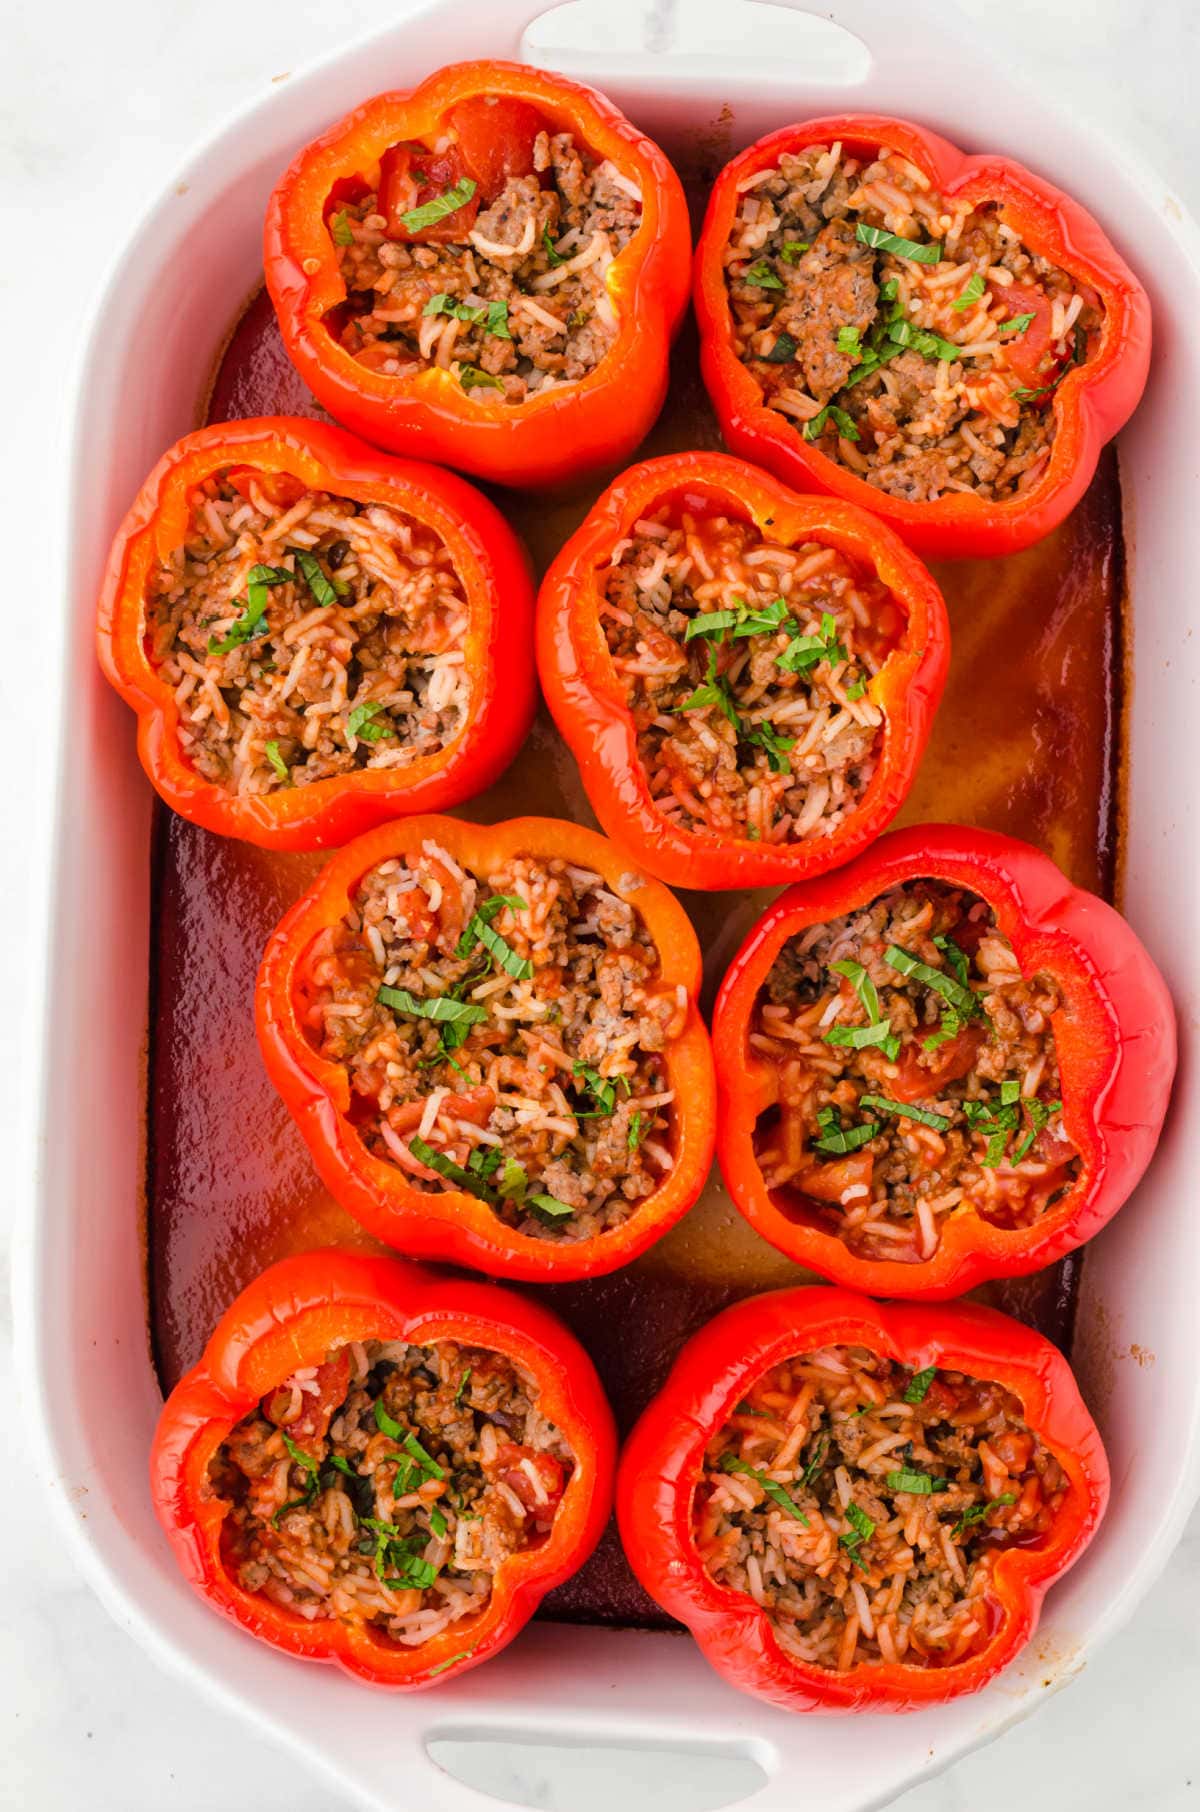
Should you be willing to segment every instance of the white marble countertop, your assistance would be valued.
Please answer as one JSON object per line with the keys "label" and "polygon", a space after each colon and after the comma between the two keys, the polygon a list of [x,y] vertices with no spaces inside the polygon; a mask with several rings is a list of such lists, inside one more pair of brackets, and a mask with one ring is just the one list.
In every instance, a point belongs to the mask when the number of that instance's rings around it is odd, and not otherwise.
{"label": "white marble countertop", "polygon": [[[188,149],[234,108],[339,39],[350,39],[379,23],[377,0],[115,0],[98,7],[74,0],[66,7],[9,9],[0,90],[0,189],[9,255],[0,284],[7,410],[0,457],[26,506],[14,519],[52,522],[64,349],[72,353],[107,256]],[[200,1812],[231,1805],[263,1812],[343,1812],[298,1764],[167,1677],[116,1627],[78,1579],[29,1480],[19,1431],[10,1425],[1,1518],[5,1615],[0,1621],[0,1805],[29,1811]],[[1126,1631],[1075,1684],[1007,1737],[896,1803],[906,1812],[1011,1812],[1015,1787],[1027,1812],[1110,1812],[1131,1806],[1173,1812],[1200,1806],[1200,1518],[1196,1518],[1169,1571]],[[1176,186],[1200,207],[1200,123],[1194,101],[1200,66],[1200,26],[1189,0],[975,0],[959,5],[1017,56],[1036,56],[1070,100],[1173,172]],[[28,1091],[19,1087],[20,1013],[9,1011],[0,1038],[0,1143],[13,1178],[30,1174]],[[40,671],[37,572],[9,560],[7,605],[22,677]],[[11,862],[0,902],[20,993],[22,940],[33,933]],[[44,808],[35,786],[0,798],[4,850],[20,850],[33,812]],[[0,697],[4,720],[37,744],[37,687],[22,683]],[[7,1291],[0,1300],[0,1391],[13,1396]],[[529,1805],[547,1803],[528,1782]]]}

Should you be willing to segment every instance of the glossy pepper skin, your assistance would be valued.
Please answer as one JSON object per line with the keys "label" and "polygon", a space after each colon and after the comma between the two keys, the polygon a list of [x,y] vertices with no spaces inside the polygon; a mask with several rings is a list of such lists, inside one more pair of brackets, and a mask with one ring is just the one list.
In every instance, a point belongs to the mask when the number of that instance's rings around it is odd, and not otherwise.
{"label": "glossy pepper skin", "polygon": [[[322,1178],[337,1200],[378,1238],[413,1256],[448,1260],[498,1276],[557,1283],[607,1273],[634,1259],[679,1220],[699,1195],[711,1165],[715,1132],[715,1086],[708,1034],[696,1005],[702,965],[698,943],[683,909],[667,890],[636,871],[627,854],[588,829],[556,820],[525,817],[489,827],[435,817],[398,821],[359,839],[338,854],[284,918],[268,944],[256,990],[256,1026],[267,1072],[300,1129]],[[306,1034],[302,1017],[315,937],[341,921],[361,877],[377,863],[418,849],[431,839],[467,870],[483,874],[517,853],[559,858],[602,874],[608,887],[637,910],[660,952],[660,986],[683,986],[689,1002],[684,1027],[662,1052],[668,1087],[675,1091],[671,1122],[674,1165],[668,1177],[622,1225],[581,1241],[534,1239],[503,1223],[487,1203],[457,1188],[419,1190],[398,1167],[371,1154],[352,1118],[351,1090],[345,1066],[320,1058]]]}
{"label": "glossy pepper skin", "polygon": [[[328,1250],[289,1257],[269,1268],[245,1289],[220,1320],[199,1363],[178,1384],[164,1405],[151,1452],[151,1485],[156,1511],[186,1578],[213,1608],[281,1651],[305,1659],[335,1664],[359,1680],[396,1691],[441,1685],[499,1652],[529,1620],[545,1593],[572,1575],[594,1549],[610,1512],[616,1438],[610,1409],[591,1361],[573,1336],[542,1306],[490,1285],[448,1277],[393,1259]],[[319,1366],[334,1344],[371,1338],[421,1344],[446,1339],[500,1351],[531,1373],[540,1385],[539,1406],[567,1440],[575,1463],[547,1540],[509,1557],[497,1571],[489,1603],[476,1617],[456,1623],[414,1650],[391,1642],[364,1623],[302,1617],[239,1585],[222,1549],[222,1529],[229,1505],[207,1487],[208,1466],[233,1427],[299,1367]]]}
{"label": "glossy pepper skin", "polygon": [[[854,501],[889,522],[917,552],[932,558],[996,556],[1028,547],[1048,534],[1075,506],[1092,478],[1100,451],[1132,414],[1145,387],[1152,343],[1149,297],[1095,220],[1075,201],[1010,158],[993,154],[969,157],[939,135],[906,121],[866,114],[818,119],[782,128],[758,141],[724,167],[713,189],[696,256],[694,298],[701,335],[701,370],[728,446],[799,488]],[[959,492],[920,503],[891,496],[826,456],[780,413],[766,406],[759,383],[737,356],[722,259],[738,209],[739,184],[788,153],[839,140],[852,153],[875,156],[881,147],[903,153],[945,195],[998,203],[1002,217],[1031,249],[1093,288],[1104,308],[1104,324],[1085,364],[1067,373],[1048,401],[1057,426],[1049,465],[1027,492],[998,502]]]}
{"label": "glossy pepper skin", "polygon": [[[505,61],[473,61],[445,67],[411,91],[394,91],[365,102],[302,151],[274,190],[266,213],[265,274],[289,356],[314,394],[337,419],[379,445],[420,454],[501,484],[547,487],[628,455],[655,421],[666,395],[668,346],[687,303],[691,238],[685,198],[678,178],[663,153],[598,92],[559,75]],[[483,388],[467,393],[450,372],[428,366],[409,378],[368,371],[341,346],[325,319],[347,296],[326,221],[346,183],[375,187],[383,159],[401,140],[428,142],[449,129],[459,132],[454,165],[478,183],[477,197],[491,200],[509,175],[528,173],[536,114],[588,147],[599,161],[607,159],[642,192],[642,224],[610,268],[606,284],[618,321],[617,337],[600,363],[585,377],[510,406]],[[431,233],[403,236],[444,238],[469,229],[474,199],[456,230],[454,215]],[[490,98],[505,108],[494,127],[480,111]],[[522,109],[533,127],[522,131]]]}
{"label": "glossy pepper skin", "polygon": [[[875,1295],[938,1300],[958,1296],[988,1279],[1022,1275],[1048,1266],[1096,1234],[1129,1197],[1153,1155],[1168,1104],[1176,1051],[1174,1011],[1165,984],[1141,942],[1120,915],[1096,896],[1073,886],[1047,856],[1029,845],[996,833],[952,825],[923,825],[891,833],[841,872],[787,891],[758,921],[734,959],[720,990],[713,1023],[720,1096],[718,1154],[724,1178],[737,1207],[759,1233],[791,1258],[836,1282]],[[759,992],[785,943],[803,929],[860,909],[894,886],[921,877],[937,878],[972,891],[991,906],[1025,976],[1045,970],[1056,982],[1064,1003],[1053,1018],[1066,1132],[1081,1158],[1077,1180],[1030,1227],[1002,1228],[967,1210],[946,1217],[934,1256],[916,1264],[859,1257],[828,1229],[810,1198],[767,1189],[752,1144],[756,1122],[777,1097],[773,1071],[751,1053],[748,1034]]]}
{"label": "glossy pepper skin", "polygon": [[[673,886],[713,890],[777,885],[822,873],[847,861],[879,835],[903,804],[929,737],[949,666],[950,638],[944,599],[929,572],[891,530],[852,504],[803,497],[741,460],[717,453],[687,452],[642,462],[626,470],[604,493],[549,568],[538,594],[537,655],[542,689],[558,727],[572,750],[593,808],[609,835],[631,849],[652,873]],[[657,808],[637,746],[637,730],[610,656],[599,614],[600,572],[639,518],[672,499],[691,499],[753,522],[765,537],[788,545],[809,541],[839,549],[859,570],[884,582],[907,621],[898,644],[870,685],[868,695],[884,712],[883,742],[876,770],[859,802],[834,833],[789,847],[678,827]]]}
{"label": "glossy pepper skin", "polygon": [[[622,1451],[617,1488],[618,1524],[628,1560],[648,1593],[689,1628],[709,1663],[733,1685],[789,1711],[830,1713],[916,1710],[976,1691],[1014,1659],[1036,1628],[1044,1593],[1082,1553],[1098,1527],[1108,1499],[1109,1471],[1101,1440],[1064,1357],[1050,1342],[1019,1322],[972,1302],[930,1309],[876,1302],[842,1289],[800,1286],[742,1300],[713,1319],[682,1349],[664,1386],[643,1414]],[[1051,1530],[1033,1545],[1012,1547],[996,1557],[990,1601],[995,1623],[985,1647],[965,1661],[939,1668],[864,1661],[843,1673],[794,1660],[777,1643],[766,1613],[748,1596],[714,1581],[703,1565],[693,1536],[693,1501],[706,1447],[754,1381],[784,1359],[831,1344],[858,1345],[917,1371],[931,1366],[999,1382],[1019,1399],[1028,1428],[1052,1451],[1070,1483]]]}
{"label": "glossy pepper skin", "polygon": [[[273,417],[213,425],[186,436],[164,455],[145,482],[113,542],[99,604],[97,650],[104,674],[138,716],[138,756],[158,795],[178,814],[207,829],[280,851],[334,846],[400,813],[435,810],[459,803],[490,785],[513,759],[530,727],[536,700],[531,658],[533,590],[528,559],[519,540],[491,503],[459,477],[429,465],[388,457],[329,424],[291,418]],[[242,798],[204,779],[181,752],[175,695],[149,659],[144,602],[150,571],[184,541],[191,490],[228,467],[281,476],[357,501],[386,504],[432,528],[450,549],[470,606],[463,651],[473,682],[469,720],[445,749],[397,769],[368,769]]]}

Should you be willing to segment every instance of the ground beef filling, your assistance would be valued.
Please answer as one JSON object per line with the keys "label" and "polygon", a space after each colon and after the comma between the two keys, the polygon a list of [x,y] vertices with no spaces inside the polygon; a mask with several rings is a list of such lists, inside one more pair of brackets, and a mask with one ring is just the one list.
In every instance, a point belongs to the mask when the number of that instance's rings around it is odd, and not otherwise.
{"label": "ground beef filling", "polygon": [[790,548],[766,541],[751,523],[715,513],[706,516],[665,505],[618,544],[602,584],[601,612],[609,650],[635,720],[639,752],[657,808],[677,829],[778,844],[831,835],[858,803],[875,770],[884,718],[870,685],[903,631],[904,617],[885,586],[857,572],[841,552],[809,542]]}
{"label": "ground beef filling", "polygon": [[[608,291],[607,271],[641,224],[641,197],[637,187],[608,161],[598,163],[567,133],[542,132],[533,141],[531,170],[508,178],[499,194],[476,213],[478,195],[444,217],[454,238],[416,239],[390,216],[390,205],[379,190],[333,208],[328,220],[348,298],[331,321],[343,345],[361,364],[386,376],[408,377],[431,364],[448,370],[466,391],[518,404],[543,389],[578,381],[596,368],[614,342],[618,319]],[[452,200],[464,191],[449,184],[438,192]]]}
{"label": "ground beef filling", "polygon": [[1025,978],[987,903],[961,889],[924,878],[893,889],[860,912],[811,928],[789,940],[772,969],[756,1007],[750,1046],[776,1070],[779,1103],[758,1122],[757,1157],[768,1187],[798,1196],[859,1256],[919,1263],[933,1256],[947,1217],[970,1210],[998,1227],[1029,1227],[1071,1185],[1080,1160],[1062,1125],[1059,1075],[1052,1024],[1061,997],[1048,974]]}
{"label": "ground beef filling", "polygon": [[191,493],[187,540],[150,575],[144,609],[149,657],[177,699],[181,753],[204,779],[237,795],[263,794],[369,769],[400,768],[445,749],[465,722],[471,689],[462,651],[470,610],[447,547],[432,532],[392,508],[310,490],[288,475],[256,473],[244,467],[217,474]]}
{"label": "ground beef filling", "polygon": [[951,1371],[914,1373],[863,1349],[839,1345],[788,1360],[760,1378],[708,1446],[693,1515],[698,1549],[711,1577],[762,1604],[782,1648],[801,1662],[842,1672],[866,1661],[939,1668],[964,1661],[987,1643],[992,1621],[988,1602],[995,1556],[1009,1546],[1032,1546],[1050,1530],[1069,1486],[1058,1462],[1025,1426],[1019,1401],[1001,1385]]}
{"label": "ground beef filling", "polygon": [[1026,247],[995,204],[971,206],[935,193],[926,177],[898,153],[884,150],[866,163],[835,144],[782,155],[778,165],[747,180],[724,259],[737,347],[771,407],[791,418],[802,437],[873,485],[899,498],[921,502],[955,491],[1004,500],[1031,488],[1046,470],[1055,429],[1049,403],[1058,381],[1091,351],[1102,323],[1102,309],[1092,290]]}
{"label": "ground beef filling", "polygon": [[381,863],[363,878],[350,915],[312,947],[306,1017],[309,1034],[321,1056],[346,1067],[353,1097],[351,1115],[371,1151],[397,1165],[417,1189],[464,1189],[486,1202],[503,1222],[534,1238],[578,1240],[623,1224],[662,1182],[672,1166],[670,1103],[663,1053],[686,1019],[686,993],[659,980],[659,955],[636,911],[592,873],[556,859],[519,855],[482,877],[467,873],[445,850],[428,841],[418,854]]}
{"label": "ground beef filling", "polygon": [[230,1503],[222,1538],[226,1564],[241,1586],[304,1618],[370,1622],[397,1643],[415,1647],[487,1606],[495,1573],[509,1556],[545,1541],[573,1466],[563,1435],[538,1411],[536,1382],[498,1352],[443,1341],[428,1347],[374,1341],[338,1346],[321,1365],[296,1372],[232,1430],[209,1469],[210,1489]]}

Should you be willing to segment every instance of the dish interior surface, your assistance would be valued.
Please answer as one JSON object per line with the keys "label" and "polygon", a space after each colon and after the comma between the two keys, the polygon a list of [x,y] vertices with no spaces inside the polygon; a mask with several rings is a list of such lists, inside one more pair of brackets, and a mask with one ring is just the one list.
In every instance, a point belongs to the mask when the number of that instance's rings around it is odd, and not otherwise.
{"label": "dish interior surface", "polygon": [[[154,1346],[165,1390],[196,1360],[220,1312],[253,1275],[284,1254],[333,1243],[381,1250],[320,1184],[298,1133],[264,1075],[250,1018],[254,976],[262,949],[280,916],[328,858],[268,853],[194,827],[163,809],[158,823],[152,997],[149,1241]],[[1110,455],[1072,518],[1037,548],[1007,560],[947,564],[937,570],[950,608],[953,654],[949,687],[918,780],[900,822],[947,818],[1021,835],[1051,853],[1078,884],[1111,894],[1115,853],[1124,559],[1116,462]],[[729,1300],[807,1275],[752,1232],[732,1206],[715,1168],[702,1198],[681,1224],[636,1262],[604,1278],[535,1289],[565,1317],[597,1362],[624,1432],[659,1385],[683,1341]],[[322,414],[283,353],[269,300],[260,292],[237,323],[219,366],[207,412],[210,421],[273,413]],[[525,749],[498,783],[454,814],[484,822],[532,812],[595,825],[574,763],[543,709]],[[542,1616],[647,1628],[670,1622],[634,1580],[612,1526],[592,1562],[545,1601]],[[695,334],[688,326],[674,352],[669,403],[639,456],[722,444],[697,371]],[[990,1288],[990,1299],[1069,1348],[1080,1260],[1073,1256],[1047,1271]],[[491,492],[531,549],[539,575],[612,474],[574,495]],[[705,1010],[737,945],[773,892],[683,895],[705,950]],[[711,170],[692,183],[694,203],[704,195]]]}
{"label": "dish interior surface", "polygon": [[[868,1812],[1029,1713],[1125,1621],[1168,1559],[1200,1486],[1200,1388],[1191,1305],[1200,1271],[1195,1084],[1186,1068],[1148,1183],[1088,1250],[1087,1264],[1008,1291],[1003,1304],[1067,1340],[1078,1285],[1071,1358],[1108,1447],[1117,1487],[1100,1537],[1047,1601],[1039,1634],[1013,1666],[978,1697],[899,1720],[793,1718],[730,1692],[682,1636],[544,1622],[448,1691],[383,1702],[332,1672],[276,1656],[212,1614],[181,1576],[154,1521],[144,1469],[164,1383],[196,1355],[216,1316],[249,1275],[282,1251],[359,1234],[330,1205],[262,1073],[250,1028],[249,989],[263,938],[319,859],[271,859],[162,819],[149,872],[150,791],[136,763],[130,717],[96,670],[93,633],[97,581],[121,515],[162,449],[191,427],[218,342],[256,283],[265,197],[298,148],[364,97],[462,56],[466,23],[472,55],[524,56],[598,84],[676,160],[700,173],[785,121],[866,109],[921,120],[969,149],[1009,151],[1074,190],[1149,284],[1158,348],[1145,401],[1120,440],[1137,684],[1126,698],[1122,907],[1165,971],[1185,1024],[1198,1007],[1194,959],[1197,643],[1182,621],[1194,589],[1192,424],[1200,407],[1200,238],[1165,181],[997,58],[993,46],[921,0],[898,12],[870,0],[842,0],[838,27],[790,8],[804,54],[770,7],[714,0],[675,10],[611,0],[586,32],[573,5],[537,24],[538,0],[493,0],[474,11],[432,0],[420,11],[269,89],[170,179],[111,273],[73,391],[73,473],[65,553],[63,658],[49,688],[61,705],[52,862],[45,863],[45,940],[30,997],[45,1002],[27,1057],[42,1072],[40,1174],[20,1217],[15,1255],[18,1347],[47,1493],[80,1565],[117,1620],[192,1686],[286,1744],[338,1792],[382,1812],[433,1804],[459,1812],[493,1803],[523,1753],[538,1805],[680,1806],[682,1812],[744,1800],[759,1812],[794,1812],[798,1795],[833,1812]],[[955,636],[955,675],[907,816],[965,817],[1031,836],[1083,884],[1112,885],[1121,569],[1115,465],[1109,460],[1080,511],[1051,543],[997,566],[944,571]],[[547,1296],[584,1331],[626,1420],[684,1336],[731,1295],[803,1276],[754,1239],[713,1188],[686,1221],[627,1274]],[[253,310],[213,400],[225,414],[307,406]],[[525,756],[467,816],[582,807],[564,754],[541,723]],[[611,1560],[600,1561],[557,1615],[638,1622],[646,1606],[620,1596]],[[722,971],[755,909],[749,898],[701,899],[711,979]],[[685,339],[676,360],[694,405],[681,418],[678,395],[647,451],[713,440]],[[556,520],[534,499],[523,516],[541,560],[587,505],[580,497]],[[1002,680],[1019,668],[1039,701],[1014,710]],[[155,1069],[145,1074],[148,978]],[[150,1099],[150,1164],[138,1138]],[[134,1207],[150,1178],[148,1229]],[[601,1336],[620,1318],[623,1353]]]}

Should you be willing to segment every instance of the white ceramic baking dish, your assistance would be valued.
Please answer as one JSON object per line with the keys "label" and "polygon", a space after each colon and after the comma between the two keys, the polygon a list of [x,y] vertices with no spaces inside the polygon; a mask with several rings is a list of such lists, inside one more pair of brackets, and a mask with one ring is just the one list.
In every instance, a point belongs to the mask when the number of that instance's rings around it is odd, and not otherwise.
{"label": "white ceramic baking dish", "polygon": [[[1137,1197],[1087,1253],[1074,1360],[1112,1456],[1115,1491],[1107,1523],[1084,1561],[1049,1598],[1039,1636],[1024,1657],[981,1696],[912,1718],[789,1719],[727,1689],[683,1636],[535,1625],[501,1658],[442,1692],[386,1701],[330,1671],[285,1660],[213,1616],[184,1584],[153,1521],[145,1460],[160,1399],[148,1349],[141,1196],[151,796],[135,760],[129,716],[100,678],[92,654],[93,597],[109,537],[137,485],[165,445],[192,425],[220,337],[257,281],[264,198],[296,148],[357,100],[465,54],[526,55],[597,82],[668,149],[725,115],[736,147],[775,125],[847,104],[921,118],[969,148],[1010,150],[1071,189],[1098,214],[1151,287],[1158,340],[1149,392],[1121,447],[1134,625],[1123,906],[1173,983],[1185,1027],[1195,1016],[1196,844],[1200,783],[1195,757],[1200,636],[1186,635],[1195,618],[1195,424],[1200,415],[1200,251],[1196,234],[1165,185],[1090,127],[1020,84],[984,44],[960,40],[933,0],[841,0],[836,15],[851,37],[822,21],[732,0],[670,8],[588,2],[535,21],[538,0],[442,0],[274,90],[228,126],[172,181],[113,271],[77,378],[68,587],[62,711],[55,858],[47,875],[40,1051],[45,1073],[40,1172],[20,1222],[16,1287],[24,1379],[36,1418],[41,1468],[85,1571],[116,1618],[173,1669],[308,1760],[344,1793],[381,1812],[497,1805],[446,1770],[479,1776],[478,1740],[521,1747],[541,1806],[563,1809],[611,1802],[689,1812],[740,1801],[760,1812],[789,1812],[801,1799],[828,1812],[865,1812],[1025,1716],[1123,1623],[1169,1557],[1200,1484],[1200,1381],[1195,1332],[1200,1246],[1193,1182],[1200,1167],[1200,1126],[1186,1064],[1163,1146]],[[503,1781],[505,1757],[486,1764]]]}

